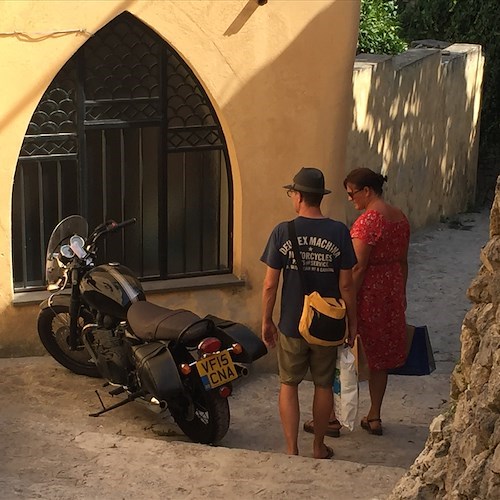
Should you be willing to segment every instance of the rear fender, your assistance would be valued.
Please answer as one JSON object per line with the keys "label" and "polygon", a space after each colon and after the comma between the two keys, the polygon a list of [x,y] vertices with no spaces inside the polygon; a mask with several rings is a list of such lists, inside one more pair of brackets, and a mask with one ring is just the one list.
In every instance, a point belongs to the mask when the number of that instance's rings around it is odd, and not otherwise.
{"label": "rear fender", "polygon": [[212,320],[220,333],[220,337],[227,342],[231,344],[236,342],[242,346],[243,350],[241,354],[236,355],[232,352],[232,357],[235,362],[249,364],[267,354],[267,348],[260,338],[255,335],[249,328],[242,324],[223,319],[210,315],[205,318]]}

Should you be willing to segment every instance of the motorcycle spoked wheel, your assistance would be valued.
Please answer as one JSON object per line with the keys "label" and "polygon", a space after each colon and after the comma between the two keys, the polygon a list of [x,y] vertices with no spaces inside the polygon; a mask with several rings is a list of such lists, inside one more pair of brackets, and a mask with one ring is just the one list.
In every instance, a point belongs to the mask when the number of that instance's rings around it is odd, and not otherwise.
{"label": "motorcycle spoked wheel", "polygon": [[[53,358],[66,368],[77,374],[91,377],[100,378],[101,376],[95,364],[92,360],[80,337],[78,339],[78,345],[76,350],[70,350],[69,341],[69,326],[70,322],[69,307],[62,305],[55,305],[40,311],[38,318],[38,331],[40,339],[45,348]],[[88,311],[82,310],[78,319],[78,329],[80,334],[83,325],[94,322],[94,316]]]}
{"label": "motorcycle spoked wheel", "polygon": [[188,419],[188,411],[179,412],[175,412],[173,416],[175,421],[180,428],[192,441],[204,444],[216,444],[224,437],[229,428],[230,416],[229,404],[227,398],[223,398],[218,394],[217,390],[206,391],[200,379],[197,375],[192,374],[185,382],[185,388],[191,398],[194,411],[194,415],[192,419]]}

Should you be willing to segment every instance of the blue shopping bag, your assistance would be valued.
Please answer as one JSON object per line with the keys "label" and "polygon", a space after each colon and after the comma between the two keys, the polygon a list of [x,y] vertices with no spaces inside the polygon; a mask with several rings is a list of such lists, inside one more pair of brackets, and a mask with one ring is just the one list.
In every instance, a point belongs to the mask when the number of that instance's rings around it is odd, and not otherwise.
{"label": "blue shopping bag", "polygon": [[427,327],[425,326],[414,327],[413,336],[407,358],[404,364],[400,367],[388,370],[388,374],[415,376],[427,375],[433,372],[436,367]]}

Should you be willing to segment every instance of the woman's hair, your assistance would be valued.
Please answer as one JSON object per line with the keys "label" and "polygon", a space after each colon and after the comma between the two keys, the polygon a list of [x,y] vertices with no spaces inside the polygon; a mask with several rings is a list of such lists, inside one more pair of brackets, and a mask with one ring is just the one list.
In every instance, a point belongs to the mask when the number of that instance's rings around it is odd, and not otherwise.
{"label": "woman's hair", "polygon": [[372,170],[368,168],[358,168],[353,170],[349,173],[345,179],[343,184],[345,189],[348,183],[355,185],[359,189],[366,187],[372,188],[377,195],[381,195],[383,191],[383,183],[387,181],[387,177],[377,173]]}

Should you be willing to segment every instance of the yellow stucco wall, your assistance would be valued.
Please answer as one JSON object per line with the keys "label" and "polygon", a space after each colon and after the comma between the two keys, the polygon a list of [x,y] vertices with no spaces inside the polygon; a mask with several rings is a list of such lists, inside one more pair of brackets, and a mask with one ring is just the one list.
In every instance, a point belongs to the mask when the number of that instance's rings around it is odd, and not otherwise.
{"label": "yellow stucco wall", "polygon": [[264,270],[259,258],[270,231],[276,223],[293,215],[290,203],[281,188],[302,165],[312,165],[324,169],[327,184],[335,192],[325,199],[325,213],[343,219],[345,196],[341,187],[344,171],[346,140],[351,121],[352,69],[356,45],[359,11],[359,0],[272,0],[260,7],[255,0],[193,1],[184,0],[28,1],[0,0],[0,230],[0,356],[42,353],[36,334],[37,305],[13,305],[11,261],[11,210],[12,186],[18,155],[28,123],[43,93],[61,67],[91,35],[126,9],[153,29],[176,49],[197,75],[211,99],[221,121],[229,145],[234,185],[234,274],[245,280],[245,286],[154,294],[150,300],[172,307],[187,307],[199,314],[211,313],[245,323],[258,331],[260,324],[260,288]]}

